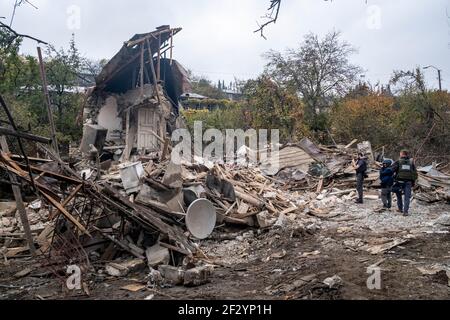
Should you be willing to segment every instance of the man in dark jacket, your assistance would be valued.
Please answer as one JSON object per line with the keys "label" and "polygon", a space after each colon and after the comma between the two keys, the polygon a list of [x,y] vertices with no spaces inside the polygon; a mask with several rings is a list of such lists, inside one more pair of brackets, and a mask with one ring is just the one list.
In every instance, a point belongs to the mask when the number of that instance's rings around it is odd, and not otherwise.
{"label": "man in dark jacket", "polygon": [[392,205],[392,187],[394,183],[394,172],[392,168],[391,167],[393,163],[394,162],[390,160],[386,160],[384,161],[383,162],[383,166],[380,171],[380,176],[382,192],[381,195],[382,200],[384,209],[391,209]]}
{"label": "man in dark jacket", "polygon": [[[408,151],[402,151],[400,154],[400,160],[394,163],[392,167],[395,174],[395,184],[393,188],[394,193],[396,193],[398,202],[398,209],[405,217],[409,216],[410,202],[412,194],[412,190],[418,178],[417,170],[413,160],[409,156]],[[403,198],[403,193],[404,195],[404,201]]]}
{"label": "man in dark jacket", "polygon": [[355,202],[358,204],[363,204],[364,194],[363,196],[364,180],[366,176],[367,168],[367,161],[363,154],[361,153],[359,154],[358,155],[358,159],[353,161],[353,168],[355,169],[357,177],[357,184],[358,200]]}

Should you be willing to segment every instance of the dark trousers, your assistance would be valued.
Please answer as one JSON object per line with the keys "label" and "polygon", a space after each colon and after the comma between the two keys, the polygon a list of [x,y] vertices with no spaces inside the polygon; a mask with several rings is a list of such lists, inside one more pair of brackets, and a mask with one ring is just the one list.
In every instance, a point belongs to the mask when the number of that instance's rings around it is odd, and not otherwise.
{"label": "dark trousers", "polygon": [[364,180],[364,174],[362,173],[357,173],[357,184],[358,200],[359,202],[363,202],[364,194],[363,196]]}
{"label": "dark trousers", "polygon": [[[407,181],[409,182],[397,182],[395,186],[394,187],[394,192],[396,193],[398,204],[398,209],[406,214],[409,213],[411,197],[412,195],[412,182]],[[404,198],[403,200],[403,196],[404,194]]]}
{"label": "dark trousers", "polygon": [[385,208],[389,208],[389,210],[392,206],[392,187],[383,187],[382,189],[381,196],[384,207]]}

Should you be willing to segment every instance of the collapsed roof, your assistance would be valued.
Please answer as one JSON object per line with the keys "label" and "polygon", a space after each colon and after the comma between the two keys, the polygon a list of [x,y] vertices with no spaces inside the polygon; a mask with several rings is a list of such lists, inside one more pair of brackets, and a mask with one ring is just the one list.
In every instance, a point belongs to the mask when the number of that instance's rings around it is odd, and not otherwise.
{"label": "collapsed roof", "polygon": [[140,80],[150,84],[162,83],[172,100],[177,101],[180,95],[191,90],[187,72],[177,61],[173,60],[173,37],[183,28],[172,28],[166,25],[157,28],[155,31],[142,34],[137,34],[127,41],[119,51],[107,64],[96,78],[96,90],[120,94],[135,88],[139,85]]}

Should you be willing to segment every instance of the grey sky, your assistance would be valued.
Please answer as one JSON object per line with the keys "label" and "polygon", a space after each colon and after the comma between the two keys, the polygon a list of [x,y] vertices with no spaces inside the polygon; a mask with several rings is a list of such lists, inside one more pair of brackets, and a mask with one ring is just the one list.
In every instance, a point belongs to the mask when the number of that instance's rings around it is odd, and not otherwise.
{"label": "grey sky", "polygon": [[[279,22],[266,28],[267,41],[252,32],[257,28],[256,20],[264,14],[269,0],[172,0],[168,1],[140,0],[117,1],[111,0],[30,0],[39,10],[25,4],[18,8],[13,26],[17,31],[38,37],[57,46],[67,46],[71,33],[75,32],[78,46],[82,54],[91,58],[111,58],[125,41],[135,34],[150,31],[160,25],[169,24],[173,27],[182,27],[183,31],[176,36],[174,53],[176,58],[187,68],[212,80],[223,79],[230,81],[235,76],[241,79],[255,77],[264,69],[264,61],[261,54],[271,49],[282,51],[286,48],[298,46],[304,34],[311,31],[321,35],[333,29],[341,31],[344,39],[355,46],[360,52],[352,57],[352,61],[367,70],[367,77],[373,82],[380,80],[385,83],[394,69],[411,69],[419,65],[423,66],[431,64],[443,69],[443,87],[450,89],[450,21],[447,17],[446,10],[450,13],[450,0],[366,0],[335,0],[331,1],[315,0],[283,0]],[[67,11],[73,4],[81,9],[80,29],[70,30],[67,25],[69,18]],[[15,0],[0,0],[0,16],[10,17]],[[437,87],[437,73],[432,69],[425,71],[430,86]],[[24,52],[35,53],[35,43],[27,40],[24,47]]]}

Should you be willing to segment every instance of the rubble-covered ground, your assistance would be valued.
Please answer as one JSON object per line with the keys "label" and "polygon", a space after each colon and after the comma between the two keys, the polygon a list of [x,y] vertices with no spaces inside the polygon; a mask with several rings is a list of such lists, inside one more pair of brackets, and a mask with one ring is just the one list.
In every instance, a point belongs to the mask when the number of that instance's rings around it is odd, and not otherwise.
{"label": "rubble-covered ground", "polygon": [[[234,229],[227,227],[218,228],[209,239],[200,243],[200,247],[215,268],[208,284],[191,288],[181,286],[160,288],[148,286],[148,269],[137,271],[125,277],[115,278],[108,276],[100,264],[95,272],[83,273],[84,290],[69,292],[66,288],[67,275],[62,274],[58,278],[48,269],[40,268],[36,260],[25,258],[5,260],[0,263],[0,299],[283,299],[448,299],[450,292],[449,280],[450,260],[450,205],[443,203],[427,204],[414,200],[412,207],[412,217],[405,217],[393,210],[389,212],[379,212],[380,201],[369,200],[363,205],[356,205],[350,199],[337,204],[325,219],[306,214],[291,215],[282,221],[281,225],[265,229],[254,229],[250,228]],[[381,288],[370,290],[367,284],[376,284],[373,276],[378,271],[370,266],[380,268]]]}

